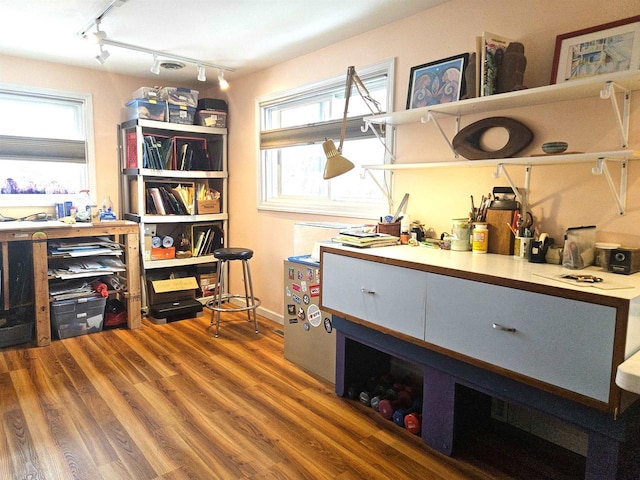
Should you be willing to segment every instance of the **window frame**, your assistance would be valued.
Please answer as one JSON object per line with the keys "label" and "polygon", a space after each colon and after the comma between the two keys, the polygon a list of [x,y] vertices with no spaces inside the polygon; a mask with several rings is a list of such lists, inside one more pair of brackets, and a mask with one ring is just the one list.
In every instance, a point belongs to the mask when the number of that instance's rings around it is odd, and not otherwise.
{"label": "window frame", "polygon": [[[46,98],[58,101],[69,101],[80,105],[79,111],[81,116],[80,124],[84,131],[85,155],[85,162],[87,170],[87,187],[91,193],[92,197],[95,197],[97,187],[94,131],[92,94],[16,84],[0,83],[0,93],[14,94]],[[63,202],[76,194],[71,193],[67,194],[18,194],[0,195],[0,207],[51,207],[56,203]]]}
{"label": "window frame", "polygon": [[[375,188],[382,192],[379,201],[368,202],[364,205],[357,201],[338,201],[327,198],[310,199],[306,197],[267,198],[269,193],[267,170],[261,146],[261,137],[264,119],[262,110],[276,104],[286,102],[298,96],[313,94],[314,91],[320,93],[332,87],[346,88],[346,75],[337,76],[291,89],[256,98],[257,132],[257,210],[262,211],[274,211],[359,218],[376,219],[389,208],[389,198],[392,198],[391,172],[387,171],[368,172],[381,177],[380,183],[385,185],[388,191],[384,193],[378,184]],[[356,71],[363,80],[374,75],[386,74],[387,78],[387,90],[386,101],[388,113],[393,110],[395,59],[393,58],[363,67],[357,67]],[[393,143],[394,137],[392,128],[387,128],[376,141],[383,141],[389,151],[393,153]],[[347,123],[352,132],[355,125],[359,131],[365,125],[361,118],[372,115],[368,112],[362,115],[350,116]],[[339,119],[321,122],[338,130],[338,134],[334,138],[337,146],[339,139],[339,132],[342,122],[342,114]],[[384,165],[392,162],[391,155],[384,153]],[[320,148],[325,136],[323,136],[312,142]],[[374,181],[363,172],[359,175],[367,181]],[[353,85],[351,97],[359,95]],[[356,140],[359,135],[356,134],[351,140]],[[320,180],[324,182],[331,182],[331,180]],[[290,127],[293,129],[306,127]]]}

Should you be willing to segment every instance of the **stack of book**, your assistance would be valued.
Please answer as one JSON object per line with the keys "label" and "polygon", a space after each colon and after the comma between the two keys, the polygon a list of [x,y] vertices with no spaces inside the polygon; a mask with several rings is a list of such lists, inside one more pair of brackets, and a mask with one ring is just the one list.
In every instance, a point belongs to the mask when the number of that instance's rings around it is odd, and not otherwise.
{"label": "stack of book", "polygon": [[380,233],[368,232],[361,230],[345,230],[339,232],[338,236],[333,240],[346,245],[361,248],[366,248],[386,246],[396,245],[400,243],[400,238],[396,236]]}

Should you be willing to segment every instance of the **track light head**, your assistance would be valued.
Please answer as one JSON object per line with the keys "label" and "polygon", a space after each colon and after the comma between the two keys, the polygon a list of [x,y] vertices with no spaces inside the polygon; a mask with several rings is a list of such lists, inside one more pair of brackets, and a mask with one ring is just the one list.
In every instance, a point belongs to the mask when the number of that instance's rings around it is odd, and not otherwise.
{"label": "track light head", "polygon": [[153,55],[154,62],[150,70],[153,74],[158,75],[159,75],[160,71],[160,61],[157,57],[157,55]]}
{"label": "track light head", "polygon": [[197,66],[198,75],[197,73],[197,80],[203,82],[207,81],[206,80],[206,76],[205,67],[199,64]]}
{"label": "track light head", "polygon": [[95,56],[96,61],[102,65],[105,63],[108,58],[109,58],[110,54],[107,50],[104,50],[101,45],[100,48],[100,52],[99,54]]}
{"label": "track light head", "polygon": [[224,77],[224,71],[222,70],[220,70],[218,77],[219,86],[221,90],[226,90],[229,88],[229,84],[228,83]]}

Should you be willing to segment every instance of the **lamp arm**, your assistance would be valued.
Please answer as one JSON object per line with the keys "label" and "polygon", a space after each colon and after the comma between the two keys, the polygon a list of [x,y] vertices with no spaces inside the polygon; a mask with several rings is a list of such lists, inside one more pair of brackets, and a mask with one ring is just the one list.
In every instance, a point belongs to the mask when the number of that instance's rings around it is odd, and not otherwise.
{"label": "lamp arm", "polygon": [[343,144],[346,134],[347,121],[348,113],[348,109],[351,92],[351,87],[354,80],[354,76],[358,76],[356,75],[354,66],[349,66],[347,72],[347,78],[345,90],[345,105],[342,123],[339,146],[337,150],[342,153]]}
{"label": "lamp arm", "polygon": [[[374,115],[383,113],[380,107],[380,103],[372,97],[370,93],[354,69],[353,72],[353,77],[352,81],[355,82],[356,87],[360,95],[366,102],[367,106]],[[375,105],[376,111],[374,111],[371,107],[371,105]]]}

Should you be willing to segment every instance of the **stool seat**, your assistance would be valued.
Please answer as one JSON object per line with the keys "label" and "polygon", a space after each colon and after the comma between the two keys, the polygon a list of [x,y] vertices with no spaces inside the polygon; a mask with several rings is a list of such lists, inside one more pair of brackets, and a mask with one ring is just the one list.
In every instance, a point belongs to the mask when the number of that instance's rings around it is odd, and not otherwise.
{"label": "stool seat", "polygon": [[220,248],[214,250],[213,254],[216,259],[223,260],[247,260],[252,258],[253,254],[253,250],[246,248]]}

